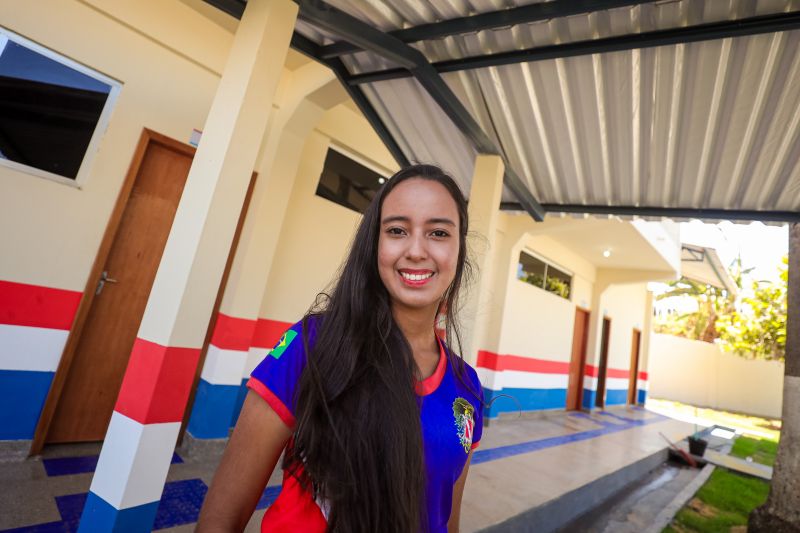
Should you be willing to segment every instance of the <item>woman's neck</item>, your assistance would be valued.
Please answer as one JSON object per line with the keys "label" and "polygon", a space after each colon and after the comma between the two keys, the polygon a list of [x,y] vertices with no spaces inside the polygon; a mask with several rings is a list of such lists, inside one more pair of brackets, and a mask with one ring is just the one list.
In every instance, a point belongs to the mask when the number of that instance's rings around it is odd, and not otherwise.
{"label": "woman's neck", "polygon": [[394,307],[393,314],[396,322],[405,336],[411,348],[414,359],[423,377],[430,375],[438,362],[439,350],[435,335],[434,328],[436,313],[436,307],[431,310],[407,309]]}

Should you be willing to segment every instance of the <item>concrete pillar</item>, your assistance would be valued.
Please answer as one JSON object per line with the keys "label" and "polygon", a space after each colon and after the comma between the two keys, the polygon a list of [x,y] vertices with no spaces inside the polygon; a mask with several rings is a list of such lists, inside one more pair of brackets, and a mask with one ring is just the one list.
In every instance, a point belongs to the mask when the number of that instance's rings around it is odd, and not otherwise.
{"label": "concrete pillar", "polygon": [[[246,378],[255,366],[265,355],[266,350],[251,350],[254,334],[259,331],[258,340],[265,338],[263,327],[257,327],[258,314],[285,214],[288,207],[305,139],[326,110],[310,100],[317,92],[326,90],[327,86],[338,83],[330,70],[316,63],[310,63],[293,72],[284,80],[282,93],[287,97],[278,101],[261,149],[259,173],[221,304],[215,328],[208,348],[187,431],[193,438],[210,439],[227,438],[230,427],[235,423],[246,393]],[[263,342],[269,342],[273,336],[268,334]],[[274,346],[276,339],[265,348]]]}
{"label": "concrete pillar", "polygon": [[249,0],[240,23],[192,165],[137,336],[79,525],[79,531],[151,531],[204,338],[215,298],[246,190],[254,167],[295,22],[298,6],[289,0]]}
{"label": "concrete pillar", "polygon": [[505,168],[501,157],[496,155],[477,155],[470,191],[468,210],[470,229],[468,244],[473,264],[475,269],[473,283],[467,287],[467,298],[462,314],[462,324],[465,343],[462,355],[465,361],[474,366],[477,361],[477,354],[485,342],[489,325],[493,271],[492,255],[495,251],[493,246],[496,234]]}

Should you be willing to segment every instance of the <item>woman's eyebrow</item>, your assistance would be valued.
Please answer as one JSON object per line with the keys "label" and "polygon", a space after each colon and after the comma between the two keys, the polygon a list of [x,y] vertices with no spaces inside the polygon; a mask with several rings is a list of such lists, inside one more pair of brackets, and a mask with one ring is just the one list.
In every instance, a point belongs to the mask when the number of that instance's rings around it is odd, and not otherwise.
{"label": "woman's eyebrow", "polygon": [[[393,216],[388,216],[382,220],[382,224],[388,224],[394,222],[399,222],[410,223],[410,218],[406,216],[400,215],[395,215]],[[451,219],[447,218],[431,218],[426,221],[427,224],[444,224],[456,227],[455,224]]]}

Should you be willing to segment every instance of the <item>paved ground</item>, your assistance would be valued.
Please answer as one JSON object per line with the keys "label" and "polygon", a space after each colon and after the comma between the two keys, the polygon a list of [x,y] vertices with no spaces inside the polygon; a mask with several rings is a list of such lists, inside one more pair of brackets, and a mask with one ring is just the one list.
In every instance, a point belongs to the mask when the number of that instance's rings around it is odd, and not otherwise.
{"label": "paved ground", "polygon": [[[512,418],[493,421],[485,430],[480,448],[475,452],[462,506],[462,531],[469,532],[481,530],[548,502],[662,450],[665,446],[659,431],[676,441],[691,433],[692,426],[642,409],[621,407],[593,414],[554,412],[530,418]],[[0,531],[14,529],[28,532],[75,531],[99,450],[99,445],[50,446],[41,458],[15,463],[0,463]],[[174,457],[154,528],[165,531],[191,531],[219,458],[217,453],[179,453]],[[279,493],[280,473],[275,472],[247,529],[255,532],[265,509]]]}

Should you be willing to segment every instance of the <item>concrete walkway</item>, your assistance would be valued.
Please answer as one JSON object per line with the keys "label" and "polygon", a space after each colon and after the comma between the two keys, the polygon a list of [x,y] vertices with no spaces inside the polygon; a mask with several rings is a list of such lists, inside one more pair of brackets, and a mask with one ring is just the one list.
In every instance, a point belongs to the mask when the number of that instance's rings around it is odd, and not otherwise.
{"label": "concrete walkway", "polygon": [[[691,426],[642,409],[621,407],[593,414],[554,412],[527,419],[510,418],[492,422],[485,430],[480,448],[475,452],[462,506],[462,531],[547,531],[564,524],[589,506],[597,504],[613,492],[644,475],[666,458],[665,443],[658,433],[662,432],[675,442],[691,433]],[[0,531],[13,530],[29,532],[72,531],[76,529],[99,451],[99,444],[48,447],[42,458],[16,463],[0,463]],[[219,453],[183,453],[179,451],[174,457],[156,520],[155,529],[178,532],[193,531],[198,512],[219,459]],[[246,531],[257,532],[263,512],[279,493],[280,472],[275,472]]]}

